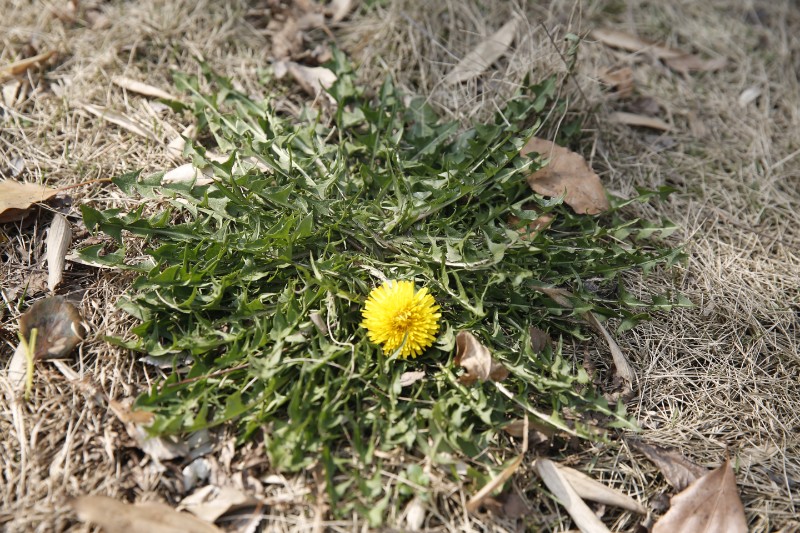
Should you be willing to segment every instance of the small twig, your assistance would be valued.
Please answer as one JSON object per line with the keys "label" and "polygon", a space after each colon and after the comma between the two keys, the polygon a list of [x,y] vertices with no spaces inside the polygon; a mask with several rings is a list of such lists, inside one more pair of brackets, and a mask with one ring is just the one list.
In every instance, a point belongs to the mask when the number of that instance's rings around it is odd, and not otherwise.
{"label": "small twig", "polygon": [[108,183],[112,182],[112,178],[97,178],[99,179],[94,179],[79,183],[65,186],[56,190],[60,191],[64,191],[75,188],[96,183]]}

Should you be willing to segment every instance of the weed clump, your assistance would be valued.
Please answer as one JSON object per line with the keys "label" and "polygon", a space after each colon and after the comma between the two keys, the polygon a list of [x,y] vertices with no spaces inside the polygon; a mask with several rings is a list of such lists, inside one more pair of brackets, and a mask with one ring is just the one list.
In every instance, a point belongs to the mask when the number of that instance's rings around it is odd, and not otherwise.
{"label": "weed clump", "polygon": [[[206,146],[189,142],[186,149],[196,165],[213,169],[212,184],[162,183],[163,172],[145,177],[133,172],[113,180],[125,193],[155,200],[152,207],[128,212],[81,207],[86,225],[114,237],[114,250],[93,246],[82,250],[83,258],[139,272],[121,307],[140,320],[129,338],[115,340],[134,350],[176,361],[174,373],[138,398],[137,406],[158,413],[152,430],[159,433],[189,432],[235,420],[242,440],[262,434],[271,464],[275,469],[298,470],[320,459],[329,472],[352,471],[351,481],[328,487],[333,501],[341,500],[361,473],[358,466],[377,462],[375,451],[404,447],[444,463],[460,453],[474,458],[495,439],[502,426],[528,409],[545,414],[551,424],[589,438],[602,438],[596,427],[582,421],[582,414],[606,417],[607,425],[632,426],[622,408],[615,409],[593,390],[587,373],[562,357],[558,346],[534,351],[528,334],[531,325],[584,339],[578,318],[588,310],[632,327],[650,304],[635,301],[623,291],[592,291],[591,286],[615,287],[622,272],[675,261],[680,252],[653,243],[652,234],[669,228],[623,218],[620,207],[664,192],[643,192],[636,200],[614,200],[612,210],[600,216],[575,215],[558,199],[537,196],[524,180],[542,161],[520,156],[520,149],[548,117],[563,113],[555,78],[524,86],[490,124],[480,124],[465,130],[456,123],[442,122],[423,99],[400,94],[389,79],[373,97],[357,86],[346,62],[338,55],[334,67],[338,80],[329,92],[336,104],[329,113],[307,109],[299,116],[282,116],[266,101],[256,101],[236,91],[228,80],[205,72],[215,91],[205,95],[197,78],[176,75],[177,85],[192,96],[189,109],[209,136]],[[372,344],[360,322],[367,294],[388,279],[405,280],[427,289],[440,307],[441,325],[435,344],[413,360]],[[470,330],[510,372],[503,386],[514,394],[513,402],[490,382],[464,387],[452,362],[456,332]],[[133,264],[125,258],[127,240],[145,238],[148,263]],[[541,287],[566,287],[574,294],[571,309],[557,303]],[[545,215],[553,218],[548,228],[532,233],[518,231]],[[381,494],[380,484],[358,483],[364,498],[374,501]],[[405,386],[402,375],[411,370],[424,372],[426,377]],[[211,147],[230,156],[218,163],[206,154]],[[190,355],[191,367],[179,367],[177,360]],[[337,508],[344,513],[353,506],[346,502]],[[579,414],[566,422],[563,413]]]}

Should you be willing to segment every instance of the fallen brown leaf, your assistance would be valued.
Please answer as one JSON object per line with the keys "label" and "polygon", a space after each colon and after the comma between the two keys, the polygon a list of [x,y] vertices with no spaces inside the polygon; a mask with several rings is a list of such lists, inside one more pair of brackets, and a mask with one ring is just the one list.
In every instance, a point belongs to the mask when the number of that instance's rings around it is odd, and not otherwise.
{"label": "fallen brown leaf", "polygon": [[62,297],[56,296],[36,301],[19,319],[20,332],[25,339],[30,339],[33,328],[37,330],[34,352],[34,359],[55,359],[64,357],[76,347],[83,339],[85,333],[79,311]]}
{"label": "fallen brown leaf", "polygon": [[616,91],[619,97],[624,98],[628,97],[633,93],[634,85],[633,70],[627,66],[622,67],[612,67],[604,70],[599,73],[599,77],[602,82],[611,87]]}
{"label": "fallen brown leaf", "polygon": [[607,533],[608,529],[584,502],[557,466],[551,461],[540,457],[534,463],[534,468],[550,491],[569,514],[582,533]]}
{"label": "fallen brown leaf", "polygon": [[723,57],[705,60],[695,55],[654,43],[624,32],[606,29],[595,29],[590,34],[597,40],[609,46],[633,52],[650,52],[657,58],[664,61],[667,66],[676,71],[682,73],[719,70],[727,64],[727,58]]}
{"label": "fallen brown leaf", "polygon": [[599,177],[579,154],[546,140],[534,137],[530,139],[521,151],[522,155],[537,153],[543,158],[548,160],[547,166],[531,174],[527,179],[530,186],[536,193],[548,196],[559,196],[564,195],[564,202],[579,214],[599,214],[611,208],[604,188]]}
{"label": "fallen brown leaf", "polygon": [[660,59],[676,58],[684,55],[684,52],[667,47],[661,46],[653,42],[645,40],[637,36],[628,33],[615,30],[605,29],[596,29],[591,32],[591,36],[606,45],[611,47],[633,52],[650,52]]}
{"label": "fallen brown leaf", "polygon": [[671,126],[659,118],[643,115],[624,112],[614,112],[609,115],[609,119],[614,122],[631,126],[643,127],[663,131],[669,131]]}
{"label": "fallen brown leaf", "polygon": [[346,17],[352,9],[353,5],[353,0],[332,0],[325,8],[326,13],[331,17],[331,22],[338,23]]}
{"label": "fallen brown leaf", "polygon": [[71,506],[76,512],[80,520],[98,525],[107,533],[177,533],[181,532],[204,533],[221,533],[220,529],[209,523],[188,513],[179,512],[162,503],[150,502],[132,504],[127,504],[106,496],[85,496],[71,501]]}
{"label": "fallen brown leaf", "polygon": [[[523,240],[531,240],[535,238],[537,234],[548,227],[554,219],[554,215],[544,214],[530,222],[527,226],[518,227],[517,230]],[[511,215],[508,219],[508,224],[513,227],[517,227],[520,223],[520,219],[518,217]]]}
{"label": "fallen brown leaf", "polygon": [[179,509],[188,511],[199,518],[211,523],[215,522],[219,517],[228,512],[245,507],[251,507],[257,504],[258,500],[233,487],[220,487],[208,485],[199,489],[182,500],[179,505]]}
{"label": "fallen brown leaf", "polygon": [[29,209],[33,204],[46,201],[56,195],[60,191],[40,185],[31,183],[22,183],[11,180],[0,181],[0,223],[5,223],[20,220],[25,217]]}
{"label": "fallen brown leaf", "polygon": [[647,511],[641,504],[624,494],[595,480],[581,472],[566,466],[554,462],[556,467],[563,476],[581,498],[603,504],[617,507],[645,515]]}
{"label": "fallen brown leaf", "polygon": [[529,329],[530,343],[533,351],[538,354],[544,351],[553,341],[547,332],[532,325]]}
{"label": "fallen brown leaf", "polygon": [[[592,312],[583,313],[583,318],[594,329],[603,336],[607,343],[611,352],[615,367],[615,372],[616,376],[623,380],[629,388],[636,380],[636,376],[630,363],[615,340]],[[544,293],[560,305],[566,308],[572,308],[573,304],[568,298],[573,296],[571,292],[565,289],[546,287],[538,287],[537,290]]]}
{"label": "fallen brown leaf", "polygon": [[425,377],[425,373],[421,371],[412,371],[403,373],[400,378],[400,383],[401,387],[409,386]]}
{"label": "fallen brown leaf", "polygon": [[3,67],[0,67],[0,82],[10,77],[18,75],[48,60],[57,53],[54,51],[49,51],[11,63]]}
{"label": "fallen brown leaf", "polygon": [[637,439],[629,439],[627,442],[632,449],[641,453],[656,465],[669,484],[677,490],[682,491],[697,479],[702,477],[708,473],[707,469],[694,463],[689,460],[678,451],[649,445]]}
{"label": "fallen brown leaf", "polygon": [[[273,67],[275,72],[276,78],[280,79],[288,72],[303,89],[308,94],[315,97],[321,92],[331,87],[337,80],[337,76],[330,70],[324,67],[309,67],[290,61],[278,61]],[[329,94],[325,93],[329,100],[333,103],[333,99]]]}
{"label": "fallen brown leaf", "polygon": [[467,331],[460,331],[456,337],[456,356],[454,361],[456,365],[462,366],[466,371],[459,379],[462,384],[471,385],[478,381],[501,381],[507,378],[509,374],[506,368],[492,358],[489,350],[473,335]]}
{"label": "fallen brown leaf", "polygon": [[471,79],[479,75],[506,53],[516,34],[519,21],[516,17],[509,21],[493,34],[484,40],[465,56],[459,62],[447,75],[443,81],[445,86],[451,85]]}
{"label": "fallen brown leaf", "polygon": [[48,288],[52,292],[62,280],[65,262],[66,253],[72,241],[72,232],[69,223],[65,217],[60,214],[56,214],[51,224],[46,241],[46,260],[48,267]]}
{"label": "fallen brown leaf", "polygon": [[116,76],[112,78],[112,83],[129,91],[137,93],[146,96],[171,100],[177,100],[177,98],[171,94],[157,87],[122,76]]}
{"label": "fallen brown leaf", "polygon": [[729,461],[727,459],[724,464],[695,481],[680,493],[672,497],[670,510],[657,521],[653,528],[653,533],[746,533],[748,529],[743,507],[735,480],[735,475]]}
{"label": "fallen brown leaf", "polygon": [[136,121],[124,115],[93,104],[84,104],[83,107],[86,111],[99,117],[104,120],[114,124],[143,137],[158,142],[159,141],[155,134],[144,126]]}

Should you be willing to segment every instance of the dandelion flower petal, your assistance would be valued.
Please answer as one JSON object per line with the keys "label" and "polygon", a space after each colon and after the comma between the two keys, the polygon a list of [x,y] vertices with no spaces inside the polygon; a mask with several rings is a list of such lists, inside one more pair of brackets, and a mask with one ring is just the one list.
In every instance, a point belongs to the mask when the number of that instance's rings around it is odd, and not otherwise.
{"label": "dandelion flower petal", "polygon": [[361,324],[367,331],[367,335],[371,342],[381,345],[386,353],[393,353],[400,348],[400,358],[417,357],[427,348],[432,345],[439,328],[439,321],[441,317],[440,308],[425,287],[416,292],[413,281],[389,281],[372,290],[362,310],[363,320]]}

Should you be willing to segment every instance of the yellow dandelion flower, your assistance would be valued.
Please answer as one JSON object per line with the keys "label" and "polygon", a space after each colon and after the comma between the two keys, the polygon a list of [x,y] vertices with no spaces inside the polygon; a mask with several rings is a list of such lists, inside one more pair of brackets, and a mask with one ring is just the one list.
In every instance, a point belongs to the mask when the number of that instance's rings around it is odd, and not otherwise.
{"label": "yellow dandelion flower", "polygon": [[361,324],[367,331],[370,342],[381,344],[385,353],[392,353],[401,347],[400,358],[417,357],[428,347],[432,345],[439,329],[440,309],[426,287],[416,292],[413,281],[388,281],[372,290],[362,311],[363,320]]}

